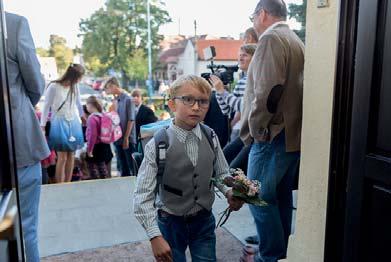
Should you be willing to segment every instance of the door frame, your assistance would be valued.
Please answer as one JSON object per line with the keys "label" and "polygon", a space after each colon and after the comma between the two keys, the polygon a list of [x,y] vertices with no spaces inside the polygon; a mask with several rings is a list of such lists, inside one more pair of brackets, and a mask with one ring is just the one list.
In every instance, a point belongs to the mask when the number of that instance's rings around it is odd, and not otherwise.
{"label": "door frame", "polygon": [[359,261],[360,256],[365,250],[362,246],[361,236],[364,230],[361,226],[366,218],[363,213],[365,188],[364,184],[365,174],[365,162],[370,144],[368,137],[371,131],[368,126],[373,124],[374,120],[370,113],[372,109],[371,104],[373,97],[371,97],[372,85],[376,68],[372,67],[374,59],[382,49],[378,47],[377,36],[384,31],[384,24],[378,24],[380,15],[384,17],[385,7],[379,5],[387,2],[379,0],[348,0],[341,1],[340,14],[338,52],[335,85],[329,179],[324,261],[341,261],[346,262]]}
{"label": "door frame", "polygon": [[328,188],[327,210],[326,217],[326,227],[324,261],[341,261],[344,253],[344,235],[346,200],[346,191],[348,180],[349,160],[350,154],[351,126],[353,107],[354,70],[356,50],[357,34],[358,10],[359,0],[348,0],[340,2],[339,32],[335,83],[332,122],[332,130],[331,137]]}

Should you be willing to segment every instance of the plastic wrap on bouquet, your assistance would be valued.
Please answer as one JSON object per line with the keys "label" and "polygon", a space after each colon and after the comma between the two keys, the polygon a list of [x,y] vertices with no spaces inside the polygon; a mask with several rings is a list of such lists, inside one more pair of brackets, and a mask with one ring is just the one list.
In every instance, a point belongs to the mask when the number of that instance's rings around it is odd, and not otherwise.
{"label": "plastic wrap on bouquet", "polygon": [[84,143],[82,128],[80,120],[76,118],[72,120],[67,120],[63,117],[54,117],[51,122],[51,126],[50,133],[48,139],[48,143],[50,148],[57,151],[64,152],[73,152],[83,147]]}

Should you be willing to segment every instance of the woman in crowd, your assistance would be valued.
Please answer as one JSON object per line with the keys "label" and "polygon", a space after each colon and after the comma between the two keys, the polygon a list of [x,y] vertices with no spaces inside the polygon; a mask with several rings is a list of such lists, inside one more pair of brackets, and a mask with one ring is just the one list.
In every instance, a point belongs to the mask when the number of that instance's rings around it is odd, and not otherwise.
{"label": "woman in crowd", "polygon": [[51,111],[51,125],[49,134],[47,134],[49,147],[57,152],[57,161],[55,178],[57,183],[66,182],[70,182],[72,177],[72,173],[74,165],[74,152],[83,146],[84,142],[80,117],[82,113],[82,109],[78,85],[85,71],[81,65],[77,64],[71,64],[61,78],[50,83],[45,93],[45,101],[43,107],[41,121],[41,126],[44,133],[45,127],[48,117],[49,111]]}
{"label": "woman in crowd", "polygon": [[229,93],[225,88],[222,81],[217,76],[213,75],[210,78],[212,84],[216,90],[216,97],[223,114],[229,115],[234,115],[234,116],[231,122],[232,131],[231,136],[231,143],[226,146],[224,150],[225,156],[231,168],[240,168],[245,171],[247,168],[247,160],[249,148],[245,147],[239,137],[240,123],[240,116],[242,100],[245,90],[247,77],[246,73],[256,48],[256,44],[246,44],[241,46],[239,53],[239,67],[242,72],[239,80],[232,93]]}
{"label": "woman in crowd", "polygon": [[87,121],[87,129],[86,133],[87,145],[87,160],[90,177],[92,179],[100,178],[103,179],[109,177],[109,170],[106,163],[110,163],[113,156],[111,149],[110,144],[106,144],[101,142],[99,137],[100,133],[101,125],[101,121],[103,110],[101,104],[95,96],[90,96],[87,100],[87,105],[86,103],[87,110],[90,114]]}

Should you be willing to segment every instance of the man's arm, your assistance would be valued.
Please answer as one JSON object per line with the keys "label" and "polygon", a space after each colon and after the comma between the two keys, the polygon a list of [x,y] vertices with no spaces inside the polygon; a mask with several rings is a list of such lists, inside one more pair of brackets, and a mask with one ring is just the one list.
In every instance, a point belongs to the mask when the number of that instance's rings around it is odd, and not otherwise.
{"label": "man's arm", "polygon": [[28,23],[26,19],[22,17],[18,28],[17,39],[17,58],[26,89],[26,92],[29,97],[32,104],[34,106],[38,103],[42,94],[44,90],[45,84],[42,76],[40,70],[40,65],[37,58],[34,44]]}
{"label": "man's arm", "polygon": [[134,126],[135,118],[135,112],[134,105],[131,100],[132,99],[128,99],[126,102],[127,122],[125,133],[123,137],[123,148],[126,149],[129,147],[129,137]]}
{"label": "man's arm", "polygon": [[[274,35],[266,35],[261,38],[258,49],[253,58],[255,60],[253,74],[254,72],[254,98],[251,103],[248,121],[251,135],[255,140],[265,140],[268,134],[268,128],[270,121],[274,115],[272,108],[276,108],[282,93],[281,91],[286,81],[286,70],[287,56],[280,39]],[[278,92],[279,96],[274,95]]]}

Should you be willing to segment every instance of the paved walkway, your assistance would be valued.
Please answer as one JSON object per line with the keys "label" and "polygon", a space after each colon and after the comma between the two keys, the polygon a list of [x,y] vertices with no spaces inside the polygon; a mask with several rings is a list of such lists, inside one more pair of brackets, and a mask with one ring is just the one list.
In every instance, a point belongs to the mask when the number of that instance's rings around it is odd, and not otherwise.
{"label": "paved walkway", "polygon": [[[135,177],[127,177],[62,184],[46,185],[42,187],[40,214],[39,236],[41,257],[104,247],[109,247],[121,244],[143,241],[147,239],[145,232],[133,215],[132,202],[135,181]],[[241,241],[247,236],[255,233],[255,227],[248,208],[244,206],[240,211],[232,213],[230,218],[224,227],[236,238]],[[213,210],[217,218],[219,213],[223,211],[227,206],[226,200],[216,198]]]}

